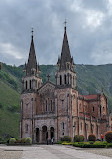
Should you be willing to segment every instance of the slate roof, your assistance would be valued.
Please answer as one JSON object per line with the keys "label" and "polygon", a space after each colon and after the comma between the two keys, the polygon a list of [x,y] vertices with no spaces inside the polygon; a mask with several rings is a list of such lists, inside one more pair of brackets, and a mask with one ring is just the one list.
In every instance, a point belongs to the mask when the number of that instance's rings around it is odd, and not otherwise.
{"label": "slate roof", "polygon": [[58,60],[57,64],[60,65],[60,69],[66,69],[66,62],[71,62],[69,63],[74,64],[73,57],[71,57],[69,46],[67,35],[66,28],[66,26],[64,30],[64,35],[62,47],[61,56],[62,57],[58,58]]}
{"label": "slate roof", "polygon": [[40,70],[39,65],[40,64],[37,65],[36,55],[35,50],[33,38],[33,35],[32,35],[30,49],[29,54],[28,61],[25,67],[26,73],[26,75],[30,75],[33,74],[33,70],[36,69],[34,70],[39,71]]}

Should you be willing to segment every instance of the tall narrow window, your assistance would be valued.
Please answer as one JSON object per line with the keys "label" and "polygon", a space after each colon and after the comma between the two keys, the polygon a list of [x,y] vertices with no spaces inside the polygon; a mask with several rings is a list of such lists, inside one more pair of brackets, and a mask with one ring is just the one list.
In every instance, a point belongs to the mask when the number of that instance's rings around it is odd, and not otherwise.
{"label": "tall narrow window", "polygon": [[100,106],[100,117],[102,112],[101,109],[101,104]]}
{"label": "tall narrow window", "polygon": [[81,131],[82,133],[82,121],[80,125]]}
{"label": "tall narrow window", "polygon": [[26,124],[25,127],[25,131],[28,132],[28,124]]}
{"label": "tall narrow window", "polygon": [[64,121],[62,124],[62,128],[64,131]]}
{"label": "tall narrow window", "polygon": [[26,90],[27,88],[27,80],[26,82]]}
{"label": "tall narrow window", "polygon": [[52,104],[52,99],[51,102],[51,111],[53,111]]}
{"label": "tall narrow window", "polygon": [[92,111],[94,112],[94,107],[93,105]]}
{"label": "tall narrow window", "polygon": [[64,82],[66,85],[66,75],[64,75]]}
{"label": "tall narrow window", "polygon": [[62,85],[62,76],[60,74],[60,85]]}
{"label": "tall narrow window", "polygon": [[47,99],[46,102],[46,109],[45,109],[47,112]]}
{"label": "tall narrow window", "polygon": [[32,86],[31,85],[32,84],[30,79],[30,88],[30,90]]}
{"label": "tall narrow window", "polygon": [[67,76],[68,80],[68,85],[69,83],[69,73]]}

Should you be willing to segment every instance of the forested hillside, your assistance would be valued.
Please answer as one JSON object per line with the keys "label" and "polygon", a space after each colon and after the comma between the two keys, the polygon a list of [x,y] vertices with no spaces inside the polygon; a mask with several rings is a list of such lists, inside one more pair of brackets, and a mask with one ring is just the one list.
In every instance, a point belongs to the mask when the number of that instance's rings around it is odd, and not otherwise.
{"label": "forested hillside", "polygon": [[[18,137],[19,133],[19,129],[20,109],[20,100],[21,84],[21,80],[24,73],[23,72],[23,66],[15,67],[17,66],[11,66],[4,64],[2,64],[2,70],[0,70],[0,136],[7,136],[9,135],[13,136]],[[105,65],[101,65],[97,66],[89,65],[76,65],[76,69],[75,69],[77,76],[77,88],[81,94],[89,94],[100,93],[102,88],[103,89],[108,98],[108,102],[109,108],[110,110],[112,107],[112,64],[109,64]],[[43,80],[43,83],[45,83],[47,78],[45,77],[49,74],[51,75],[50,79],[54,84],[55,82],[55,73],[58,68],[54,65],[42,65],[40,66],[41,70],[41,76]]]}

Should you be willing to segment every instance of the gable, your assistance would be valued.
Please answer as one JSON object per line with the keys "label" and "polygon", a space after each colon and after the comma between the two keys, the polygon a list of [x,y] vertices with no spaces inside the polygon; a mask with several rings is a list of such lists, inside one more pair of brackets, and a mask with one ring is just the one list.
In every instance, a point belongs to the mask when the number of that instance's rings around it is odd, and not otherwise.
{"label": "gable", "polygon": [[55,89],[55,85],[49,82],[45,83],[38,91],[38,93],[41,95],[48,95],[49,97],[50,94],[54,94]]}

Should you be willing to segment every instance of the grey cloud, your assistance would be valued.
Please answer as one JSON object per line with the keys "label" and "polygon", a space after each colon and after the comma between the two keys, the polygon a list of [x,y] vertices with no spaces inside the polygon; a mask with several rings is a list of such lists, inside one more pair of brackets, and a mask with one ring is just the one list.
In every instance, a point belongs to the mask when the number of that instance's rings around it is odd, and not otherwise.
{"label": "grey cloud", "polygon": [[[21,60],[16,58],[16,56],[11,55],[7,53],[0,48],[1,61],[5,62],[9,64],[15,64],[17,65],[22,64],[27,60],[30,46],[31,34],[31,28],[34,27],[34,40],[38,61],[41,64],[56,64],[58,56],[61,52],[62,43],[63,37],[64,25],[63,23],[66,17],[68,23],[67,24],[67,31],[68,37],[71,53],[74,57],[75,63],[97,64],[101,64],[103,59],[102,55],[102,51],[106,46],[106,50],[109,51],[108,56],[110,56],[110,60],[106,59],[106,64],[112,60],[111,52],[111,48],[109,46],[112,42],[112,16],[110,13],[109,6],[110,8],[109,0],[78,0],[58,0],[54,1],[50,0],[21,0],[23,1],[15,0],[1,0],[0,5],[0,43],[10,43],[15,49],[22,58]],[[100,12],[103,17],[101,23],[95,26],[94,25],[98,19]],[[87,17],[92,18],[89,11],[93,11],[92,12],[93,19],[89,19],[91,24],[87,24]],[[99,51],[99,58],[102,58],[96,62],[95,57],[93,54],[97,54]],[[107,43],[107,46],[103,45]],[[98,13],[95,15],[93,14]]]}

